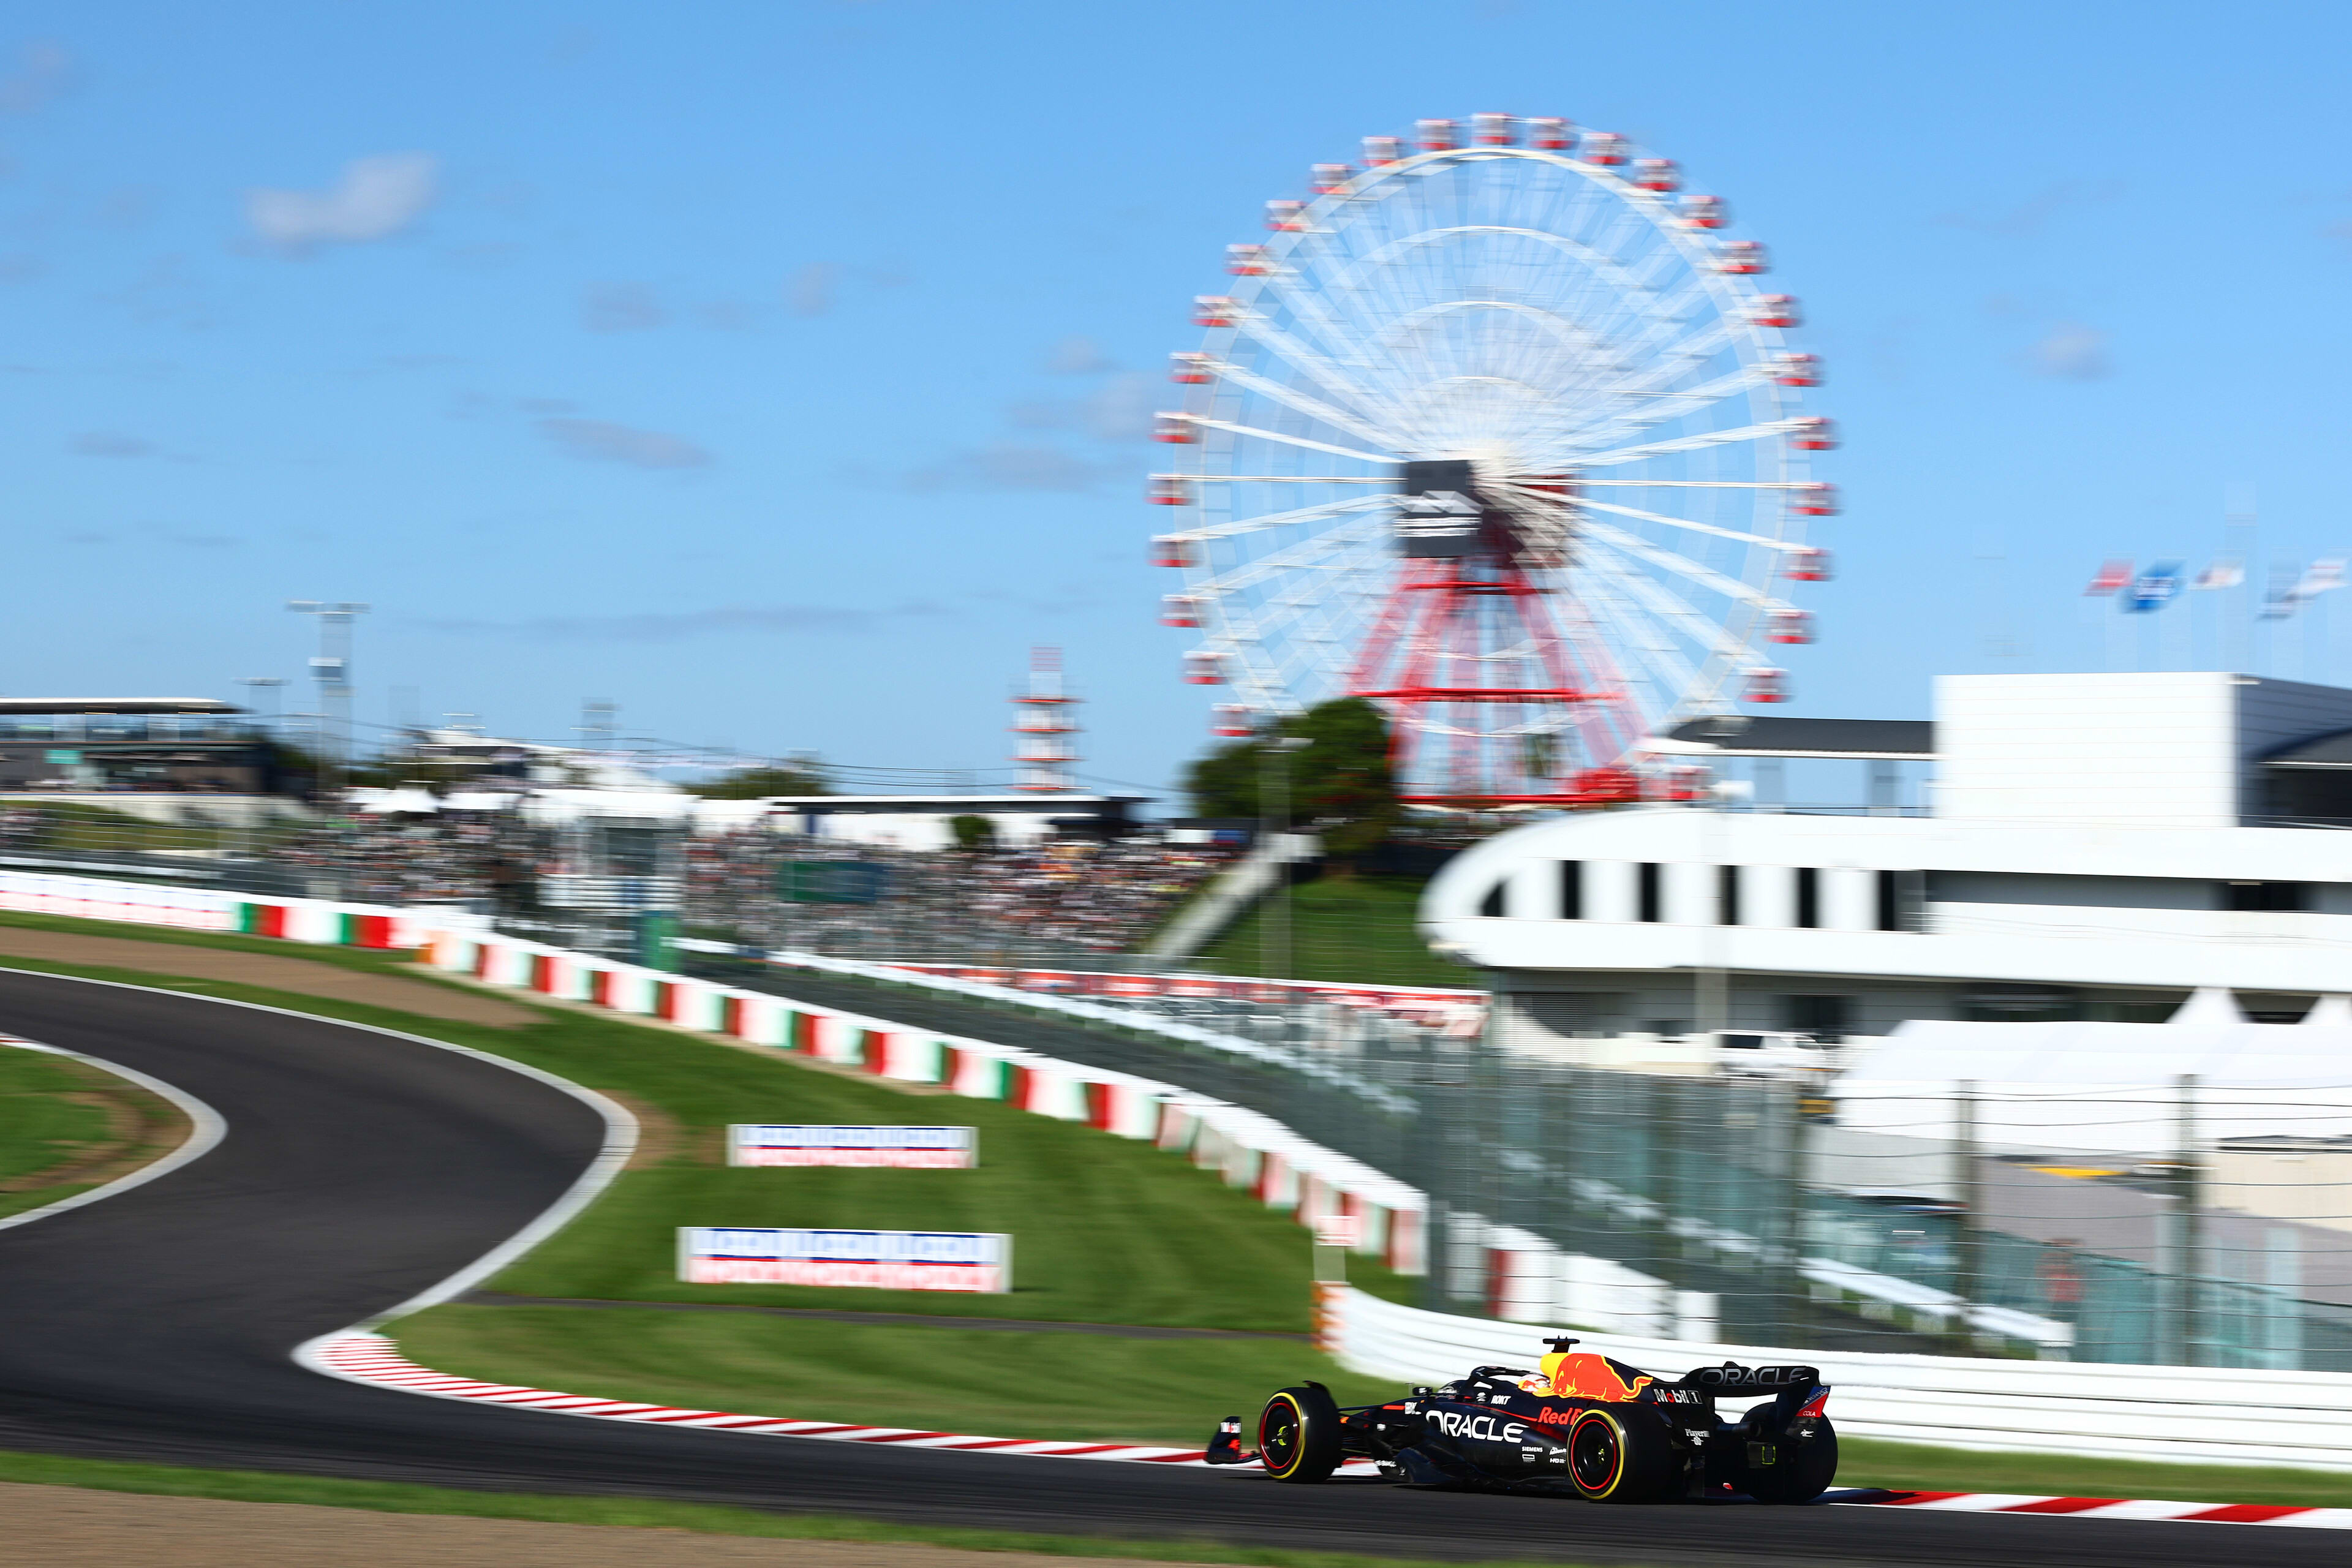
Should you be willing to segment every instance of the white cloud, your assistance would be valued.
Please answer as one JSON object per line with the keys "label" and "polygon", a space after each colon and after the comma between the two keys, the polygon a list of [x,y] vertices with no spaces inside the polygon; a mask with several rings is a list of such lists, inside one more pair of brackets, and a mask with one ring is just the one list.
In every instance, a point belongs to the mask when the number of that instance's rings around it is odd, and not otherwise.
{"label": "white cloud", "polygon": [[1063,338],[1050,353],[1045,368],[1052,374],[1098,374],[1117,368],[1094,340],[1080,334]]}
{"label": "white cloud", "polygon": [[2093,380],[2105,378],[2113,372],[2107,351],[2108,333],[2078,322],[2062,321],[2027,351],[2027,365],[2037,374],[2057,379]]}
{"label": "white cloud", "polygon": [[968,489],[1074,492],[1091,489],[1112,472],[1125,469],[1125,466],[1091,463],[1054,447],[998,444],[975,451],[961,453],[907,477],[907,488],[919,491]]}
{"label": "white cloud", "polygon": [[26,45],[20,52],[18,68],[0,79],[0,113],[23,114],[36,111],[66,92],[72,86],[73,60],[68,52],[54,42],[42,41]]}
{"label": "white cloud", "polygon": [[152,456],[158,450],[153,443],[142,438],[116,432],[97,431],[77,434],[68,442],[68,449],[76,455],[122,458]]}
{"label": "white cloud", "polygon": [[437,185],[437,161],[429,153],[404,153],[364,157],[347,163],[334,184],[320,192],[255,188],[246,195],[246,215],[257,237],[275,247],[297,252],[327,243],[361,243],[390,237],[412,225],[434,202]]}
{"label": "white cloud", "polygon": [[1152,432],[1154,411],[1161,396],[1157,377],[1139,372],[1130,372],[1110,378],[1087,399],[1084,423],[1091,435],[1102,441],[1125,442],[1148,440]]}
{"label": "white cloud", "polygon": [[786,305],[795,316],[811,317],[825,314],[832,308],[839,268],[830,262],[815,262],[800,268],[786,284],[783,292]]}
{"label": "white cloud", "polygon": [[678,468],[706,466],[713,460],[710,452],[682,437],[597,420],[576,418],[542,418],[535,426],[565,454],[586,460],[614,461],[644,468]]}
{"label": "white cloud", "polygon": [[595,286],[583,297],[581,311],[581,324],[591,331],[608,332],[650,330],[664,325],[669,317],[648,287],[641,283],[626,282]]}

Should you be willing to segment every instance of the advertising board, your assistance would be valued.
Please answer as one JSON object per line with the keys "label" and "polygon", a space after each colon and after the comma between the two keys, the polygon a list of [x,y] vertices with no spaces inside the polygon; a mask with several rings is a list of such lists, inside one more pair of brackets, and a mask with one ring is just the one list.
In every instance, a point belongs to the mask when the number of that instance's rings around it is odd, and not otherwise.
{"label": "advertising board", "polygon": [[1411,559],[1444,559],[1466,556],[1475,552],[1483,527],[1483,510],[1475,493],[1473,466],[1465,460],[1427,460],[1404,463],[1393,532],[1400,553]]}
{"label": "advertising board", "polygon": [[977,1132],[975,1128],[950,1126],[772,1125],[736,1124],[729,1128],[728,1163],[733,1166],[769,1167],[827,1166],[862,1168],[967,1169],[977,1166]]}
{"label": "advertising board", "polygon": [[678,1279],[692,1284],[781,1284],[993,1293],[1009,1292],[1013,1287],[1013,1237],[1007,1234],[736,1227],[678,1227]]}

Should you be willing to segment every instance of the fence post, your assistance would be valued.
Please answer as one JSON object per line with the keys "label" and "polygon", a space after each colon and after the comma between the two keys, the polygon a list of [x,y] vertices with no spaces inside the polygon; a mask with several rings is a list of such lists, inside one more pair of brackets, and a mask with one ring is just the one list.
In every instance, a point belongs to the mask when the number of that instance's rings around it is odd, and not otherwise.
{"label": "fence post", "polygon": [[1955,1275],[1951,1289],[1960,1301],[1953,1329],[1963,1354],[1971,1350],[1973,1338],[1967,1316],[1969,1308],[1977,1301],[1982,1287],[1979,1235],[1982,1226],[1982,1190],[1978,1157],[1978,1084],[1974,1079],[1959,1083],[1956,1107],[1956,1135],[1953,1147],[1954,1174],[1959,1209],[1957,1220]]}
{"label": "fence post", "polygon": [[2208,1331],[2200,1311],[2204,1259],[2200,1207],[2202,1200],[2201,1164],[2197,1148],[2196,1098],[2199,1079],[2196,1074],[2183,1074],[2178,1079],[2176,1115],[2177,1205],[2179,1210],[2179,1316],[2183,1364],[2199,1365],[2217,1361],[2200,1352]]}

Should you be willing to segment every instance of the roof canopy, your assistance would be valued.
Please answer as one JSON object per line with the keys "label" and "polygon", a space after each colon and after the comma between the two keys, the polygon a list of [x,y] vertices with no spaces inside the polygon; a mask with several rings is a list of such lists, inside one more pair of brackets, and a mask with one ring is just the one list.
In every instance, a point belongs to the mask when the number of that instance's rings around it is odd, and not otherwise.
{"label": "roof canopy", "polygon": [[1936,757],[1933,721],[1761,717],[1732,714],[1699,719],[1676,726],[1656,748],[1679,753],[1915,761],[1931,761]]}
{"label": "roof canopy", "polygon": [[195,698],[0,698],[0,715],[219,715],[241,713],[248,710],[220,700]]}

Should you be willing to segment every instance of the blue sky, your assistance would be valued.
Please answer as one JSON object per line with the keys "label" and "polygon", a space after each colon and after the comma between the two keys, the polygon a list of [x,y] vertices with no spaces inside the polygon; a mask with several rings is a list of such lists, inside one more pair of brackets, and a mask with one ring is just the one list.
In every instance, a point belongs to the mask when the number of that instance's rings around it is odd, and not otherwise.
{"label": "blue sky", "polygon": [[[1821,468],[1846,492],[1818,646],[1791,651],[1799,712],[1913,716],[1940,670],[2092,668],[2144,656],[2080,592],[2100,556],[2210,557],[2231,483],[2258,486],[2263,553],[2299,560],[2352,543],[2344,448],[2352,222],[2347,11],[2334,6],[1511,5],[580,4],[13,5],[0,34],[0,445],[8,474],[0,691],[239,694],[237,676],[301,676],[311,632],[289,596],[371,601],[356,658],[362,720],[467,710],[502,732],[562,736],[587,697],[616,700],[631,731],[879,767],[1003,768],[1004,703],[1034,643],[1059,643],[1087,708],[1087,775],[1156,785],[1205,743],[1208,692],[1176,680],[1184,634],[1158,627],[1142,427],[1227,241],[1251,237],[1265,197],[1301,194],[1306,169],[1420,117],[1499,108],[1631,133],[1724,195],[1801,299],[1846,446]],[[2351,602],[2264,651],[2275,673],[2352,680]],[[2208,657],[2216,606],[2200,595],[2200,626],[2150,630],[2145,657]]]}

